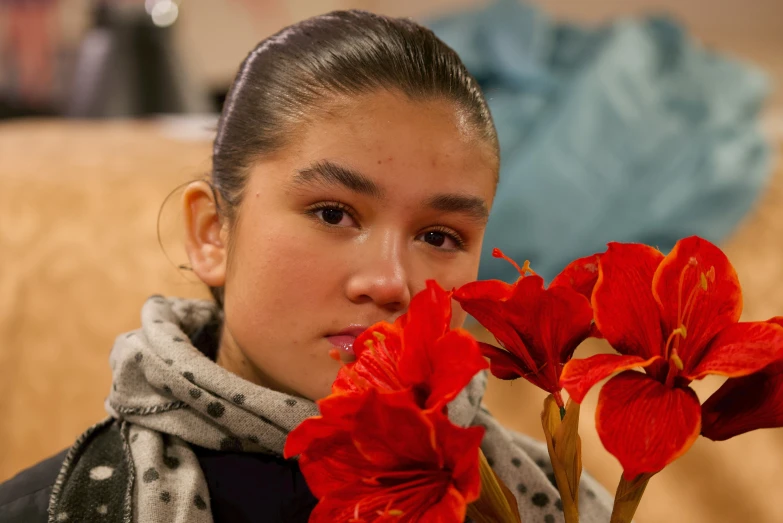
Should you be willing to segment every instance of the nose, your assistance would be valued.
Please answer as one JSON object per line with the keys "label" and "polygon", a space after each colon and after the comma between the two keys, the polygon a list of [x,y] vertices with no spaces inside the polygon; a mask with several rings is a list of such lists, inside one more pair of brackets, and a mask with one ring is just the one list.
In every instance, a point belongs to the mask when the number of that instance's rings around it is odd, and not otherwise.
{"label": "nose", "polygon": [[379,307],[390,312],[397,312],[407,308],[411,297],[408,271],[406,267],[406,250],[404,238],[398,238],[390,231],[374,238],[368,238],[355,257],[356,265],[350,276],[346,285],[346,295],[353,303],[373,303]]}

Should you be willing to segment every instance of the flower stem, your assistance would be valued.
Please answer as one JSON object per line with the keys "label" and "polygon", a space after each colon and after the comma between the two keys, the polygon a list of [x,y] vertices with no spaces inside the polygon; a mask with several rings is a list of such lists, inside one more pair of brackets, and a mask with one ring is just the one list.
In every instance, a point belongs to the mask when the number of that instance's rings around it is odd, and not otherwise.
{"label": "flower stem", "polygon": [[556,396],[552,394],[546,398],[542,415],[542,424],[552,467],[563,508],[565,523],[579,523],[578,504],[578,496],[581,471],[581,444],[578,434],[578,425],[580,405],[569,399],[566,409],[557,405]]}
{"label": "flower stem", "polygon": [[481,479],[481,492],[479,498],[467,506],[467,516],[477,523],[521,523],[518,507],[515,497],[503,482],[491,468],[483,452],[479,449],[479,468]]}
{"label": "flower stem", "polygon": [[646,487],[653,474],[641,474],[629,482],[622,476],[618,485],[615,497],[613,511],[611,516],[610,523],[629,523],[631,522],[640,502]]}

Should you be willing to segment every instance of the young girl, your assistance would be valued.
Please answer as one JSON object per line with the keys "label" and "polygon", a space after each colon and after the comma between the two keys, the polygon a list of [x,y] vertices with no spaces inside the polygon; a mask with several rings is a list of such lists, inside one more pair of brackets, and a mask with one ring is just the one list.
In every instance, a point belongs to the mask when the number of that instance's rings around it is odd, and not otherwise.
{"label": "young girl", "polygon": [[[328,355],[336,346],[344,362],[352,361],[352,342],[365,328],[379,321],[392,321],[407,310],[410,299],[432,278],[447,290],[476,279],[483,235],[498,180],[499,149],[495,129],[481,90],[454,52],[428,30],[410,21],[351,11],[326,14],[291,26],[261,42],[243,62],[225,103],[215,141],[211,180],[191,183],[184,192],[185,244],[193,271],[213,292],[215,303],[152,296],[142,308],[142,328],[118,337],[110,358],[114,384],[105,404],[111,417],[89,429],[69,450],[24,472],[0,488],[0,522],[39,522],[304,522],[316,502],[294,461],[281,458],[286,435],[305,418],[318,414],[314,401],[327,395],[340,365]],[[487,431],[482,447],[492,466],[517,497],[523,522],[552,522],[563,519],[544,444],[504,429],[480,406],[487,375],[482,372],[449,407],[449,415],[457,425],[484,425]],[[581,497],[582,522],[607,522],[611,503],[602,488],[586,476]],[[461,326],[466,314],[455,305],[453,327]]]}

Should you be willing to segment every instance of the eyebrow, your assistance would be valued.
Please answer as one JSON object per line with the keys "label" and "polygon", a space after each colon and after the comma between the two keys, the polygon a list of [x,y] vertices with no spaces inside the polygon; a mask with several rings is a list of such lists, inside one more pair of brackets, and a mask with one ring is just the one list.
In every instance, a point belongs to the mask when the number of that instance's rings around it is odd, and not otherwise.
{"label": "eyebrow", "polygon": [[380,199],[384,196],[384,190],[368,177],[356,171],[327,160],[323,160],[312,164],[310,167],[298,170],[292,182],[293,186],[305,185],[315,183],[324,183],[328,185],[335,185],[344,187],[354,192]]}
{"label": "eyebrow", "polygon": [[484,222],[488,221],[489,212],[485,201],[480,197],[458,194],[438,194],[429,198],[425,203],[426,206],[434,210],[443,212],[464,214],[477,221]]}
{"label": "eyebrow", "polygon": [[[377,199],[384,198],[385,190],[368,177],[361,173],[328,160],[323,160],[314,163],[308,167],[297,171],[291,184],[297,186],[319,183],[330,185],[340,186],[357,193],[367,195]],[[455,193],[442,193],[431,196],[423,204],[432,210],[449,213],[463,214],[476,221],[484,222],[488,220],[489,212],[486,202],[480,197]]]}

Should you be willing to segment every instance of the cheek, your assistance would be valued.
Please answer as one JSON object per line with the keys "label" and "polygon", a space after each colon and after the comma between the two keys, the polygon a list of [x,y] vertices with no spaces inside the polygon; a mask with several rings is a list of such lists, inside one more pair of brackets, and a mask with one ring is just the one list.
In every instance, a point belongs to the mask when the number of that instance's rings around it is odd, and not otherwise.
{"label": "cheek", "polygon": [[450,326],[453,329],[455,329],[463,327],[467,314],[456,301],[452,300],[452,318]]}
{"label": "cheek", "polygon": [[231,276],[243,287],[255,288],[257,292],[276,290],[282,295],[291,294],[300,289],[316,288],[321,287],[329,280],[325,275],[333,273],[341,264],[333,255],[325,256],[327,246],[320,243],[310,227],[304,226],[296,220],[288,219],[266,224],[262,227],[246,227],[237,240],[237,245],[242,245],[233,254]]}
{"label": "cheek", "polygon": [[323,249],[309,227],[281,220],[277,223],[266,223],[264,227],[247,227],[237,232],[236,243],[237,247],[232,254],[231,266],[226,283],[226,305],[232,304],[231,308],[238,316],[242,316],[243,330],[254,330],[258,336],[275,336],[280,332],[286,332],[289,337],[305,328],[306,319],[328,308],[328,298],[336,295],[341,263],[332,255],[325,257]]}

